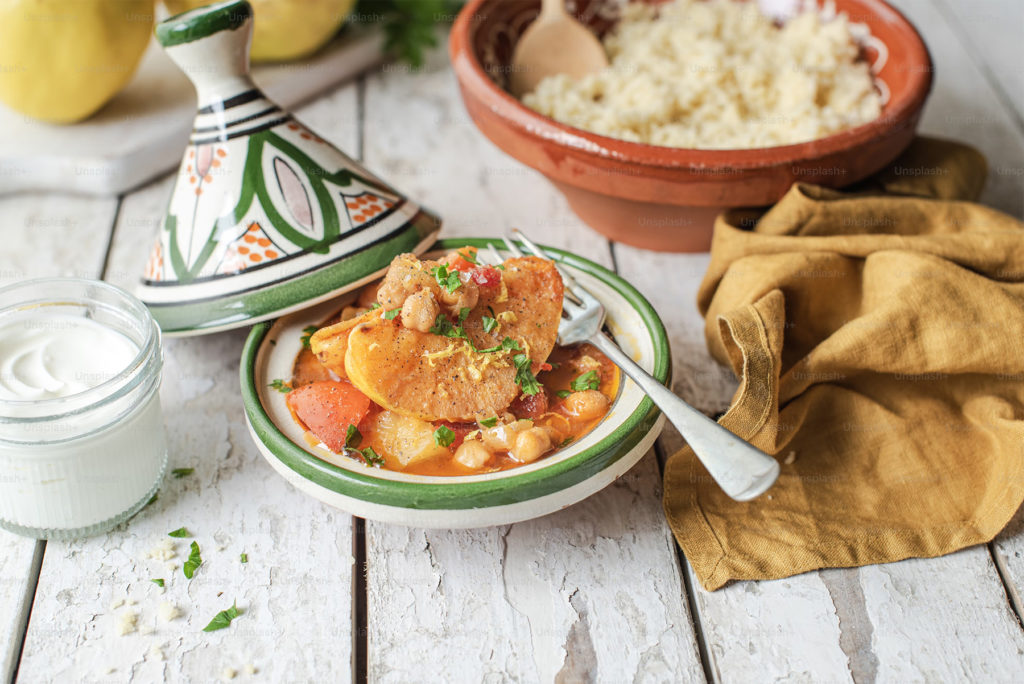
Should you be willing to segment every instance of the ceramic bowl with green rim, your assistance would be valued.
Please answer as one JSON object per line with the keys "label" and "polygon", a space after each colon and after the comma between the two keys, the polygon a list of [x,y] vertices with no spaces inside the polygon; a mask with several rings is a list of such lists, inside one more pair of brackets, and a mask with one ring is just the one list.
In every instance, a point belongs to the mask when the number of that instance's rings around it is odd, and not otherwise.
{"label": "ceramic bowl with green rim", "polygon": [[[322,501],[357,516],[390,523],[429,528],[470,528],[513,523],[542,516],[569,506],[601,490],[629,470],[651,448],[665,421],[650,399],[624,375],[619,392],[601,423],[565,448],[533,463],[498,472],[454,477],[416,475],[365,466],[361,461],[337,455],[313,443],[292,416],[284,395],[271,386],[275,379],[290,379],[295,358],[301,349],[304,328],[321,324],[350,302],[354,293],[254,327],[246,343],[241,364],[242,393],[250,430],[260,451],[275,470],[296,487]],[[670,351],[665,329],[656,312],[637,290],[606,268],[567,252],[550,248],[561,264],[603,303],[608,313],[607,327],[618,344],[647,371],[664,383],[670,375]],[[500,246],[500,241],[485,239],[442,240],[423,258],[435,258],[462,246]]]}

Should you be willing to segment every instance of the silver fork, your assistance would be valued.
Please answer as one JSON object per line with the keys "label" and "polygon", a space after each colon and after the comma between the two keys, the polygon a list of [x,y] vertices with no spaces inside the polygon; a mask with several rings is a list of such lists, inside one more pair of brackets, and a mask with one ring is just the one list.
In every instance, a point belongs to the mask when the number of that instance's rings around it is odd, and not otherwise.
{"label": "silver fork", "polygon": [[[679,431],[723,491],[737,501],[748,501],[765,492],[777,479],[780,467],[775,459],[740,438],[686,403],[640,367],[609,338],[600,331],[606,317],[603,305],[551,257],[518,230],[513,230],[514,236],[505,236],[504,241],[508,250],[517,256],[524,256],[523,252],[511,237],[515,237],[533,254],[553,262],[561,275],[566,291],[563,304],[565,314],[559,326],[558,339],[560,344],[567,345],[587,341],[597,347],[644,391]],[[489,255],[498,263],[504,261],[492,244]]]}

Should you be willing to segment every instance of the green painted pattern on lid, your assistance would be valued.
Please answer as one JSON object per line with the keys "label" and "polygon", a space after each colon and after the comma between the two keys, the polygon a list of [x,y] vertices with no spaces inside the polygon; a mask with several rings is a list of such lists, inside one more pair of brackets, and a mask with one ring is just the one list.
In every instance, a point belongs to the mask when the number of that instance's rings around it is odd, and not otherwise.
{"label": "green painted pattern on lid", "polygon": [[[460,510],[491,507],[519,503],[557,492],[584,481],[597,474],[627,454],[655,425],[660,412],[649,398],[644,397],[637,407],[621,424],[594,446],[550,466],[522,474],[496,479],[471,482],[428,484],[387,480],[337,467],[314,456],[287,438],[274,424],[262,406],[255,382],[257,355],[272,325],[269,321],[254,327],[244,346],[240,370],[242,395],[247,416],[256,435],[282,463],[302,477],[322,487],[349,497],[383,505],[424,510]],[[640,316],[654,347],[655,363],[652,375],[664,384],[669,381],[671,356],[666,331],[656,312],[638,291],[614,273],[597,264],[562,250],[544,247],[561,262],[599,278],[613,287]],[[503,249],[501,239],[441,239],[434,248],[448,250],[466,246],[485,247],[492,244]]]}
{"label": "green painted pattern on lid", "polygon": [[192,10],[171,17],[157,24],[155,28],[156,37],[165,48],[195,41],[225,30],[236,30],[245,24],[253,15],[252,6],[245,0],[228,0]]}
{"label": "green painted pattern on lid", "polygon": [[329,263],[313,272],[242,294],[233,293],[206,300],[184,302],[172,305],[149,305],[152,314],[164,333],[173,335],[223,327],[281,312],[329,293],[336,295],[344,292],[354,284],[388,266],[396,254],[412,251],[430,235],[439,229],[439,219],[422,210],[410,220],[405,229],[386,240],[364,250]]}

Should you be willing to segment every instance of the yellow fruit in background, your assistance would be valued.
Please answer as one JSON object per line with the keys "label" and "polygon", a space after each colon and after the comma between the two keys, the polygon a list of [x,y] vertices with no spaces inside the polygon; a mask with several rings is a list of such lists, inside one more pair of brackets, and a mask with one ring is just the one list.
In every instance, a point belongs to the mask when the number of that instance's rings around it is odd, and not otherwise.
{"label": "yellow fruit in background", "polygon": [[[254,12],[254,32],[251,53],[252,61],[284,61],[300,58],[313,53],[330,40],[346,20],[354,5],[356,0],[249,0]],[[170,14],[176,14],[210,4],[216,0],[164,0]]]}
{"label": "yellow fruit in background", "polygon": [[16,111],[32,117],[55,123],[70,123],[86,118],[98,110],[131,79],[149,41],[153,24],[153,0],[0,0],[0,100]]}

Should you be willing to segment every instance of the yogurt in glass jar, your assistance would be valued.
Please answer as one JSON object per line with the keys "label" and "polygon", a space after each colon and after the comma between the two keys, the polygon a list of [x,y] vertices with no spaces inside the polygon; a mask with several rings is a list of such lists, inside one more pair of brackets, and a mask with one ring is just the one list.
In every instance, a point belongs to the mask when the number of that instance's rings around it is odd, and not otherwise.
{"label": "yogurt in glass jar", "polygon": [[160,330],[147,309],[137,298],[114,286],[97,281],[58,278],[26,281],[0,289],[0,527],[35,538],[72,538],[101,533],[128,519],[144,506],[157,491],[167,465],[166,444],[159,397],[162,362]]}

